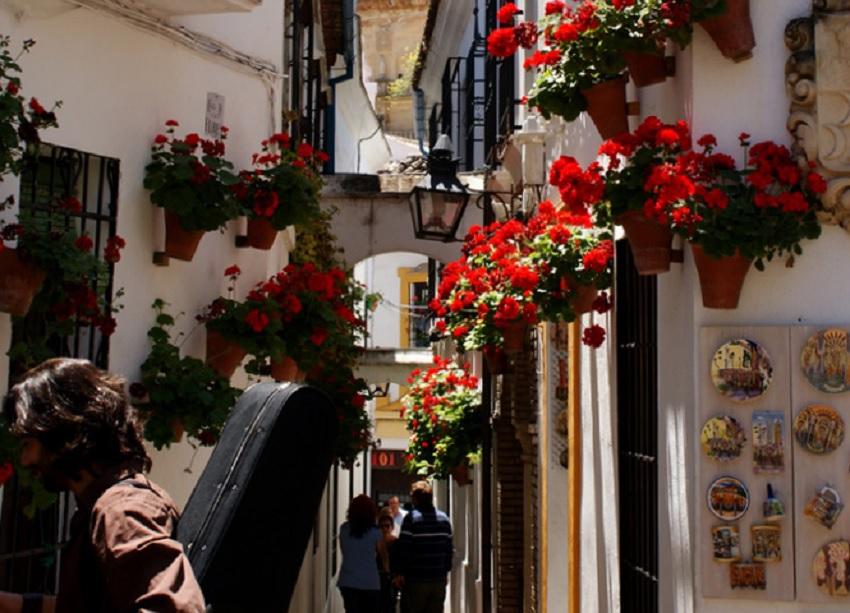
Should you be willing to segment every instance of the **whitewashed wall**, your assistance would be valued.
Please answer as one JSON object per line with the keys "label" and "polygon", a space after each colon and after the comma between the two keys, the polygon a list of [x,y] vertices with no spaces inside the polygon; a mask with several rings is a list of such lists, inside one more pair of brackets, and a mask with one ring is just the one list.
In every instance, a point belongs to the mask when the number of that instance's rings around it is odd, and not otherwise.
{"label": "whitewashed wall", "polygon": [[[245,293],[252,284],[278,270],[287,260],[288,249],[282,237],[271,252],[234,248],[235,229],[231,227],[223,234],[207,233],[192,263],[173,260],[167,269],[151,265],[158,212],[142,187],[144,167],[149,160],[151,140],[168,118],[178,119],[181,131],[203,133],[207,91],[225,96],[225,122],[231,129],[227,156],[239,167],[247,167],[260,142],[276,128],[271,122],[278,109],[271,108],[269,87],[256,75],[86,9],[76,9],[51,18],[16,21],[7,11],[0,11],[0,31],[11,33],[16,42],[31,37],[38,43],[22,60],[24,93],[46,103],[60,98],[64,104],[58,115],[60,128],[45,132],[44,141],[121,159],[118,231],[128,242],[116,271],[115,287],[123,287],[126,293],[111,347],[110,368],[134,381],[149,349],[146,333],[154,318],[150,305],[157,296],[169,302],[172,314],[185,313],[176,326],[178,331],[191,332],[196,312],[226,289],[222,270],[236,262],[244,270],[238,292]],[[283,0],[267,0],[252,13],[184,18],[184,25],[224,37],[236,49],[259,54],[262,59],[280,65],[283,42]],[[184,504],[207,459],[207,451],[201,451],[192,464],[192,474],[183,472],[193,453],[186,442],[154,456],[153,478],[169,490],[179,504]],[[186,340],[184,351],[203,357],[205,332],[200,328]],[[0,314],[0,354],[8,348],[10,331],[8,315]],[[0,362],[0,387],[6,384],[5,354]],[[7,188],[17,191],[15,180],[7,180]],[[236,386],[246,382],[237,375]]]}

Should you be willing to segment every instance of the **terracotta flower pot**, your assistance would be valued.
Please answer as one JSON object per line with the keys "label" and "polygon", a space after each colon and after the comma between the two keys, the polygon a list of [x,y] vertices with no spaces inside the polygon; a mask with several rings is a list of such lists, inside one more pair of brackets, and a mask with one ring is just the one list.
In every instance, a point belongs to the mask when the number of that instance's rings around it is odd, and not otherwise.
{"label": "terracotta flower pot", "polygon": [[28,311],[34,297],[38,292],[44,281],[46,273],[35,265],[21,260],[16,249],[3,248],[0,252],[0,312],[5,312],[17,316],[24,316]]}
{"label": "terracotta flower pot", "polygon": [[182,420],[178,419],[174,419],[171,421],[171,425],[173,433],[173,442],[178,443],[182,440],[185,432],[185,428]]}
{"label": "terracotta flower pot", "polygon": [[206,364],[208,365],[220,375],[229,379],[245,357],[247,352],[236,343],[228,339],[217,331],[207,328],[206,351]]}
{"label": "terracotta flower pot", "polygon": [[667,64],[663,49],[656,53],[652,53],[628,51],[623,54],[631,79],[637,87],[643,87],[664,82],[667,78]]}
{"label": "terracotta flower pot", "polygon": [[743,61],[752,58],[752,51],[756,44],[750,13],[749,0],[726,0],[726,10],[720,15],[704,20],[699,23],[710,36],[721,53],[726,57],[736,62]]}
{"label": "terracotta flower pot", "polygon": [[647,218],[640,210],[632,210],[617,216],[616,223],[623,226],[627,238],[632,252],[636,269],[640,275],[652,275],[669,271],[672,241],[672,233],[669,228],[654,220]]}
{"label": "terracotta flower pot", "polygon": [[278,232],[267,218],[250,218],[248,222],[247,232],[248,242],[251,247],[262,250],[269,250],[273,245],[277,237]]}
{"label": "terracotta flower pot", "polygon": [[165,253],[170,257],[185,261],[191,261],[205,232],[202,230],[186,230],[182,225],[178,216],[171,211],[165,210],[166,234],[166,240]]}
{"label": "terracotta flower pot", "polygon": [[587,111],[594,123],[603,141],[629,131],[625,88],[626,80],[623,75],[597,84],[587,89],[582,91],[587,103]]}
{"label": "terracotta flower pot", "polygon": [[502,331],[504,340],[502,349],[505,353],[510,354],[520,353],[524,347],[528,329],[528,324],[524,321],[520,319],[509,323]]}
{"label": "terracotta flower pot", "polygon": [[271,364],[271,375],[275,381],[282,382],[304,382],[305,374],[291,357],[286,356],[281,361],[277,362],[273,361]]}
{"label": "terracotta flower pot", "polygon": [[470,476],[470,469],[467,463],[459,466],[453,467],[450,471],[453,481],[459,486],[465,486],[473,482]]}
{"label": "terracotta flower pot", "polygon": [[590,285],[578,284],[572,299],[573,303],[573,309],[577,315],[588,313],[592,310],[593,304],[597,297],[598,291],[595,285]]}
{"label": "terracotta flower pot", "polygon": [[509,373],[511,369],[505,352],[502,348],[495,346],[486,346],[483,350],[483,354],[491,374],[498,375]]}
{"label": "terracotta flower pot", "polygon": [[699,245],[691,244],[692,251],[700,282],[703,304],[706,308],[725,309],[732,309],[737,308],[742,287],[752,261],[737,253],[733,256],[714,258],[706,254]]}

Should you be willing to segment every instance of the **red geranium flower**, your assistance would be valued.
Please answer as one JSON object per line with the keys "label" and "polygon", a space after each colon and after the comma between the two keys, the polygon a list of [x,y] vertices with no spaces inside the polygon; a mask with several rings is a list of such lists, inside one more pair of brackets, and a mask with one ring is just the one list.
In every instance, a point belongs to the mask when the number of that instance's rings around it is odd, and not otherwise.
{"label": "red geranium flower", "polygon": [[598,348],[604,343],[606,335],[605,329],[597,324],[593,324],[584,330],[582,337],[582,341],[584,344],[593,348]]}
{"label": "red geranium flower", "polygon": [[269,317],[264,313],[257,309],[253,309],[246,315],[245,320],[255,333],[260,333],[269,325]]}
{"label": "red geranium flower", "polygon": [[497,12],[497,19],[499,23],[505,25],[510,24],[513,20],[513,16],[521,12],[513,2],[509,2],[502,6]]}
{"label": "red geranium flower", "polygon": [[515,35],[514,28],[509,27],[507,28],[499,28],[494,30],[488,35],[487,42],[488,53],[493,56],[503,58],[512,56],[517,51],[519,44]]}

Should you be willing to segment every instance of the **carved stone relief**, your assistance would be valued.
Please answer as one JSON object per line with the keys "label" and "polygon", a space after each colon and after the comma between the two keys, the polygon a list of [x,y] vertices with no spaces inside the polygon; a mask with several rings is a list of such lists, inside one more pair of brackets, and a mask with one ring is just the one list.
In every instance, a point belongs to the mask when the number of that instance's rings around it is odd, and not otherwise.
{"label": "carved stone relief", "polygon": [[823,206],[819,214],[822,223],[839,225],[850,232],[850,15],[843,12],[850,10],[850,0],[813,0],[813,13],[812,17],[793,19],[785,29],[785,42],[791,53],[786,65],[786,88],[791,101],[788,128],[793,137],[795,153],[806,162],[815,162],[817,170],[827,179],[828,188],[822,199]]}

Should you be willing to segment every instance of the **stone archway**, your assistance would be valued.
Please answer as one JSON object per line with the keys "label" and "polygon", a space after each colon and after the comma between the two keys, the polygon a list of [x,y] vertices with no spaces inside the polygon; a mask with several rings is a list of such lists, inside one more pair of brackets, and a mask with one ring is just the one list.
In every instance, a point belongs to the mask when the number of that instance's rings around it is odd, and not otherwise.
{"label": "stone archway", "polygon": [[[419,253],[443,263],[447,263],[461,257],[461,242],[447,243],[416,239],[414,235],[408,200],[409,193],[405,191],[381,192],[377,175],[335,175],[326,178],[326,184],[322,194],[322,205],[326,208],[336,207],[337,211],[332,222],[332,229],[344,251],[345,264],[353,267],[356,263],[376,255],[394,252],[412,252]],[[469,206],[457,235],[463,236],[471,224],[480,223],[481,212]]]}

